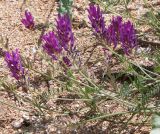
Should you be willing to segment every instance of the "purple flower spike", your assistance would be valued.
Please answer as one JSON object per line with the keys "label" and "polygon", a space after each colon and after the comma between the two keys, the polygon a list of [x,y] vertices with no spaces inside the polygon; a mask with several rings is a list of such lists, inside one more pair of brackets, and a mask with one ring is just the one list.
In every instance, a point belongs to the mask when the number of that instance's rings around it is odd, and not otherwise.
{"label": "purple flower spike", "polygon": [[24,75],[24,68],[22,66],[20,56],[17,48],[14,52],[13,50],[12,53],[6,52],[5,55],[5,61],[7,62],[8,68],[9,68],[11,72],[13,77],[18,80],[24,77],[25,73]]}
{"label": "purple flower spike", "polygon": [[59,42],[54,33],[55,32],[49,32],[49,33],[42,36],[43,41],[45,42],[43,46],[44,49],[47,53],[49,55],[54,59],[52,60],[57,60],[57,56],[56,55],[60,53],[61,53],[62,49],[62,48],[59,44]]}
{"label": "purple flower spike", "polygon": [[25,13],[25,19],[24,17],[21,21],[25,26],[25,27],[29,29],[33,29],[35,25],[34,23],[34,19],[30,12],[26,10]]}
{"label": "purple flower spike", "polygon": [[97,34],[97,33],[103,36],[104,35],[106,31],[104,17],[102,15],[102,10],[101,12],[100,7],[93,4],[90,4],[89,7],[89,9],[87,9],[89,14],[88,17],[91,23],[93,29],[95,30],[95,34]]}
{"label": "purple flower spike", "polygon": [[69,51],[69,49],[72,50],[74,45],[74,37],[71,26],[71,22],[69,16],[67,14],[63,15],[59,14],[57,20],[56,18],[57,26],[56,24],[58,38],[59,40],[60,45],[67,51]]}
{"label": "purple flower spike", "polygon": [[63,61],[68,67],[72,66],[71,61],[67,58],[69,57],[63,57]]}
{"label": "purple flower spike", "polygon": [[136,47],[137,43],[136,30],[134,28],[133,24],[129,21],[127,22],[125,22],[122,27],[121,30],[120,39],[122,46],[123,49],[126,55],[130,55],[129,54],[134,47]]}
{"label": "purple flower spike", "polygon": [[112,19],[111,23],[108,27],[106,31],[106,40],[107,40],[109,44],[113,44],[115,49],[117,47],[118,43],[121,44],[123,50],[126,55],[130,55],[129,54],[134,47],[136,47],[137,42],[136,31],[134,28],[133,24],[130,21],[126,22],[122,22],[122,17],[118,16],[117,17]]}
{"label": "purple flower spike", "polygon": [[111,44],[113,43],[114,44],[114,48],[116,48],[116,46],[117,46],[120,39],[120,33],[122,26],[122,17],[118,16],[117,17],[112,19],[111,23],[108,28],[106,33],[106,37],[107,41]]}

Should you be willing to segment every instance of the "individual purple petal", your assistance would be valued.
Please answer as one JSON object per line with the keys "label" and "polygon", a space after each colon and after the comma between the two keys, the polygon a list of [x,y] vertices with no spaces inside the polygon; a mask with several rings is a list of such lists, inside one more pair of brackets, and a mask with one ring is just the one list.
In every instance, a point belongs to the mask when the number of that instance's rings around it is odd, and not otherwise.
{"label": "individual purple petal", "polygon": [[43,47],[44,49],[47,53],[49,55],[55,60],[57,60],[57,54],[61,53],[62,49],[61,45],[59,45],[59,42],[54,33],[55,32],[50,32],[42,36],[42,41],[43,39],[44,43]]}
{"label": "individual purple petal", "polygon": [[5,61],[7,62],[8,68],[9,68],[11,72],[13,77],[18,80],[24,77],[25,73],[24,75],[24,68],[22,66],[20,56],[17,48],[14,52],[13,50],[12,53],[6,52],[5,55]]}
{"label": "individual purple petal", "polygon": [[24,17],[21,21],[25,26],[25,27],[29,29],[33,29],[35,25],[34,23],[34,19],[30,12],[27,10],[25,12],[25,19]]}
{"label": "individual purple petal", "polygon": [[72,50],[74,45],[74,35],[72,31],[71,23],[70,18],[67,14],[61,15],[62,14],[58,14],[58,18],[56,19],[57,25],[56,23],[57,34],[60,45],[67,51]]}

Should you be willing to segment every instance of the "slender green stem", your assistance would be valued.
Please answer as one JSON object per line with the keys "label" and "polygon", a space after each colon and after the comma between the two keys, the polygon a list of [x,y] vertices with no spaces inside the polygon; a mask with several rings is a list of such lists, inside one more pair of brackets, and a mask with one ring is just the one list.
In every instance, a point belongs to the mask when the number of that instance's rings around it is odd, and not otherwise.
{"label": "slender green stem", "polygon": [[75,99],[63,98],[55,98],[57,99],[53,99],[51,100],[56,100],[69,101],[91,101],[93,99]]}
{"label": "slender green stem", "polygon": [[132,112],[127,112],[129,111],[125,112],[120,112],[108,114],[100,116],[87,120],[86,121],[86,122],[98,120],[110,117],[118,115],[130,114]]}
{"label": "slender green stem", "polygon": [[84,74],[80,71],[78,72],[90,83],[94,86],[94,87],[99,88],[96,84],[91,81],[91,79],[90,79]]}
{"label": "slender green stem", "polygon": [[91,88],[94,88],[88,85],[89,84],[82,83],[82,82],[72,78],[67,76],[68,75],[63,74],[64,76],[71,80],[73,80],[73,81],[78,83],[84,86]]}

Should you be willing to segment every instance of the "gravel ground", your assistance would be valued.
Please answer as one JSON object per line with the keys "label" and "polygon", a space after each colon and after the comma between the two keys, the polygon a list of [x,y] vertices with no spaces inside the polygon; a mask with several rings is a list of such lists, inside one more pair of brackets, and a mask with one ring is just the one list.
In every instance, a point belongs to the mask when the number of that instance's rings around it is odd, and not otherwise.
{"label": "gravel ground", "polygon": [[[24,12],[27,8],[32,13],[35,18],[36,25],[45,24],[49,24],[49,28],[44,30],[46,31],[54,29],[54,25],[57,12],[57,3],[53,0],[0,0],[0,47],[2,47],[11,50],[16,48],[20,48],[19,49],[23,56],[28,57],[33,57],[33,52],[38,43],[40,36],[45,32],[41,30],[30,31],[26,29],[21,23],[20,21],[24,14]],[[32,134],[36,133],[37,134],[41,133],[42,134],[49,133],[47,134],[58,133],[82,133],[87,134],[91,133],[100,134],[111,134],[115,132],[108,131],[111,129],[115,130],[120,127],[120,125],[116,125],[107,121],[100,123],[95,122],[86,125],[86,127],[83,126],[81,127],[64,130],[63,129],[68,122],[77,122],[80,120],[75,116],[71,117],[67,116],[57,117],[53,118],[52,121],[43,122],[41,119],[37,119],[35,125],[33,122],[33,126],[25,127],[24,126],[17,129],[14,122],[21,122],[22,116],[24,116],[24,112],[21,112],[17,109],[11,107],[4,104],[0,103],[0,134],[16,134],[21,133],[28,132]],[[80,49],[84,48],[93,44],[94,38],[90,35],[93,33],[89,30],[89,26],[87,17],[87,13],[85,9],[90,1],[87,0],[76,0],[74,3],[73,12],[74,20],[73,24],[75,35],[76,40],[76,44]],[[7,70],[2,57],[0,57],[0,79],[6,79],[11,82],[13,81],[8,74],[9,74],[8,70]],[[144,127],[140,128],[131,126],[127,128],[129,133],[125,132],[123,133],[126,134],[132,133],[137,134],[149,134],[150,127]],[[138,18],[139,12],[145,14],[146,8],[140,8],[135,4],[140,3],[139,0],[135,0],[133,4],[130,5],[130,8],[133,9],[133,15],[137,15]],[[113,111],[123,110],[123,108],[117,104],[111,102],[102,105],[104,111],[108,111],[108,109],[113,109]],[[0,101],[5,102],[10,105],[14,106],[18,105],[13,101],[13,97],[9,98],[7,94],[3,92],[0,92]],[[84,104],[72,102],[72,103],[67,105],[73,110],[81,106],[82,108]],[[141,29],[143,32],[148,30],[148,26],[145,31],[144,25]],[[159,1],[148,1],[152,4]],[[107,22],[112,15],[114,14],[110,14],[107,20]],[[86,23],[81,26],[83,23],[83,19]],[[51,100],[52,105],[56,105]]]}

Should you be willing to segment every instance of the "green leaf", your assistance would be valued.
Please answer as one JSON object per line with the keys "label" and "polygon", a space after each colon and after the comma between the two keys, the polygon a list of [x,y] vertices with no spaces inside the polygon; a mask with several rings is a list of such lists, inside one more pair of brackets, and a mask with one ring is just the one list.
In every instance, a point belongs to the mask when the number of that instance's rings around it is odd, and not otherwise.
{"label": "green leaf", "polygon": [[63,14],[67,13],[70,17],[71,15],[71,9],[73,2],[73,0],[60,0],[60,5],[61,5],[58,10],[59,13]]}
{"label": "green leaf", "polygon": [[66,13],[67,13],[67,11],[65,7],[60,7],[58,10],[58,12],[63,14]]}
{"label": "green leaf", "polygon": [[85,87],[85,91],[87,94],[91,94],[95,92],[97,90],[93,89],[95,88]]}
{"label": "green leaf", "polygon": [[158,73],[160,72],[160,66],[158,66],[154,68],[154,71]]}
{"label": "green leaf", "polygon": [[71,70],[67,70],[67,76],[72,78],[75,79],[75,78],[72,71]]}

